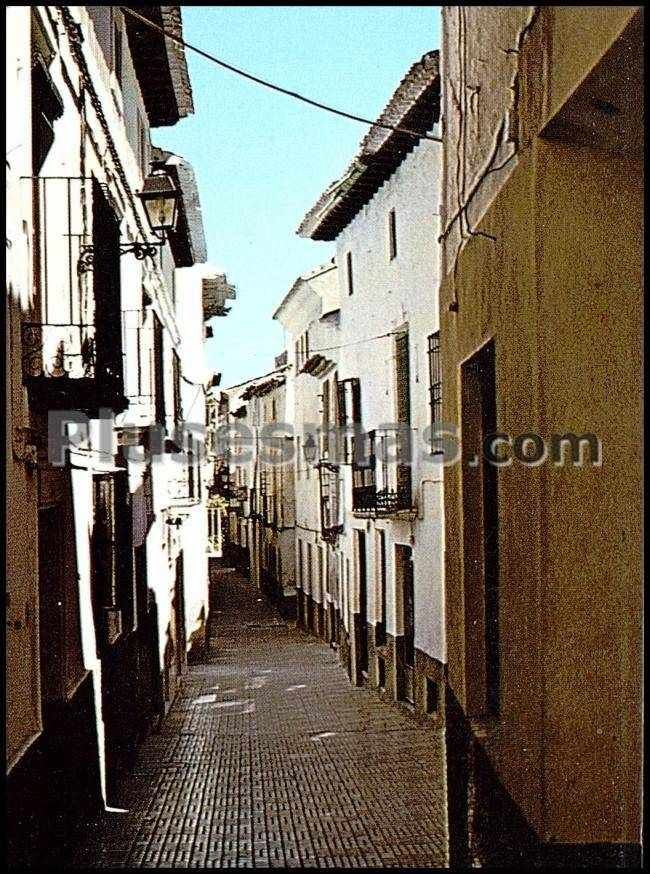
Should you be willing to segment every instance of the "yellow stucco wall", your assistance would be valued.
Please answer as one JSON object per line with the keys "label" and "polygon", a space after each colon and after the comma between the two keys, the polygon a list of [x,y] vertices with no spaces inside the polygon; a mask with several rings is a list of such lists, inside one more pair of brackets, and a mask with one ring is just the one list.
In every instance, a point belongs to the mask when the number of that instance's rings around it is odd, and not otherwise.
{"label": "yellow stucco wall", "polygon": [[547,705],[545,728],[545,761],[548,833],[562,840],[583,832],[585,840],[634,841],[638,816],[641,635],[641,396],[643,195],[641,162],[569,146],[539,143],[538,172],[539,341],[542,431],[593,431],[603,442],[603,466],[595,469],[557,468],[548,464],[542,467],[542,597]]}
{"label": "yellow stucco wall", "polygon": [[[468,235],[453,269],[459,241],[458,227],[444,239],[444,277],[440,298],[444,378],[443,421],[460,424],[460,364],[490,338],[496,339],[497,429],[510,434],[594,431],[604,443],[602,468],[526,467],[517,462],[499,471],[499,559],[502,710],[499,719],[477,731],[504,786],[543,839],[564,842],[638,842],[640,754],[641,344],[642,167],[639,157],[530,137],[502,172],[492,174],[469,214],[472,229],[496,238]],[[443,226],[459,204],[457,164],[448,149],[461,142],[468,191],[484,166],[498,119],[513,115],[513,95],[505,91],[509,60],[501,56],[494,33],[516,36],[518,26],[530,17],[530,6],[514,13],[483,7],[473,7],[458,53],[458,11],[445,9],[446,76],[456,76],[465,57],[466,83],[481,90],[464,128],[448,87],[445,100],[447,155]],[[523,47],[517,113],[534,108],[537,117],[518,117],[519,131],[539,131],[585,77],[636,13],[635,8],[556,8],[542,16],[539,32],[531,28],[529,48]],[[447,647],[450,685],[462,704],[465,693],[463,602],[462,468],[457,464],[445,470]]]}

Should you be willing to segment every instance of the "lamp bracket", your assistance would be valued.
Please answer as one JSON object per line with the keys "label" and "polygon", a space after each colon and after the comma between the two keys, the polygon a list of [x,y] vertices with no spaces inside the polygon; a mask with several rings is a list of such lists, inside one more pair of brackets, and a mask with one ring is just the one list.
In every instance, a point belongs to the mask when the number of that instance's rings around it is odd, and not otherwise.
{"label": "lamp bracket", "polygon": [[[164,246],[164,239],[153,241],[120,243],[120,256],[131,253],[135,256],[137,260],[143,260],[148,257],[155,258],[157,249]],[[81,247],[79,258],[77,264],[77,269],[80,274],[85,273],[93,269],[94,255],[94,245],[85,245]]]}
{"label": "lamp bracket", "polygon": [[138,241],[120,244],[120,255],[133,253],[138,260],[143,260],[147,257],[155,258],[156,250],[164,245],[164,240],[142,242]]}

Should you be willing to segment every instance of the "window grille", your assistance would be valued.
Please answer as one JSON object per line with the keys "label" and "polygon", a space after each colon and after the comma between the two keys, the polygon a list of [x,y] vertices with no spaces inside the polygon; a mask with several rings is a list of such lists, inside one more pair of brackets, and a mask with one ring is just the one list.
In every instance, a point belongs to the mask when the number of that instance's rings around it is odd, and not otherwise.
{"label": "window grille", "polygon": [[439,331],[428,336],[429,389],[430,403],[430,426],[431,430],[430,443],[431,453],[437,454],[442,452],[441,443],[441,438],[436,436],[435,432],[440,424],[442,416],[442,377],[440,353],[440,340]]}

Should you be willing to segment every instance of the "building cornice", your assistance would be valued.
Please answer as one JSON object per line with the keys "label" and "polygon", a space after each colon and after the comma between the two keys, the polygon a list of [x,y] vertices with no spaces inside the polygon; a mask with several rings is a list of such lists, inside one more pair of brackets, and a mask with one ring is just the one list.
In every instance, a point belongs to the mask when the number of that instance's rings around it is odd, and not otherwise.
{"label": "building cornice", "polygon": [[422,59],[412,66],[376,122],[401,130],[373,127],[361,142],[358,153],[342,177],[331,184],[303,219],[297,231],[299,236],[316,240],[332,241],[353,219],[397,169],[406,157],[439,120],[440,100],[439,51],[435,50],[424,55]]}
{"label": "building cornice", "polygon": [[308,284],[310,281],[336,269],[337,266],[333,258],[331,261],[315,268],[307,273],[300,275],[295,281],[273,314],[272,319],[278,320],[283,311],[296,295],[303,284]]}

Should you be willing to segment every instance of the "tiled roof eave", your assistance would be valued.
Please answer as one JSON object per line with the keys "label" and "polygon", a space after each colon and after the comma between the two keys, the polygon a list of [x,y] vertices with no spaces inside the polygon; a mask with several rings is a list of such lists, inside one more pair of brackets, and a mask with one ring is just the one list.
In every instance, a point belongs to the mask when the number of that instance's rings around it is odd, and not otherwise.
{"label": "tiled roof eave", "polygon": [[[126,13],[125,19],[132,58],[151,127],[171,126],[194,111],[191,87],[184,48],[176,42],[133,16]],[[180,6],[143,6],[130,6],[137,14],[148,19],[153,24],[163,28],[175,37],[182,38],[182,22]]]}
{"label": "tiled roof eave", "polygon": [[[183,118],[194,113],[193,98],[185,51],[184,47],[175,41],[165,37],[170,70],[175,93],[179,118]],[[180,6],[161,6],[161,12],[164,28],[182,39],[182,19]]]}
{"label": "tiled roof eave", "polygon": [[[375,154],[365,157],[365,170],[355,178],[354,182],[337,201],[329,204],[319,212],[318,217],[308,225],[305,221],[299,230],[300,236],[307,236],[314,240],[333,241],[380,189],[421,141],[407,134],[392,132]],[[439,116],[439,79],[427,89],[426,93],[407,116],[404,126],[423,135],[429,131],[437,121]]]}
{"label": "tiled roof eave", "polygon": [[[407,155],[433,127],[439,118],[440,93],[439,52],[433,51],[425,55],[409,69],[377,121],[361,142],[359,152],[343,178],[333,183],[306,214],[297,231],[299,236],[319,240],[334,240],[337,236],[399,166]],[[402,133],[394,128],[403,128],[415,132],[416,136]]]}

